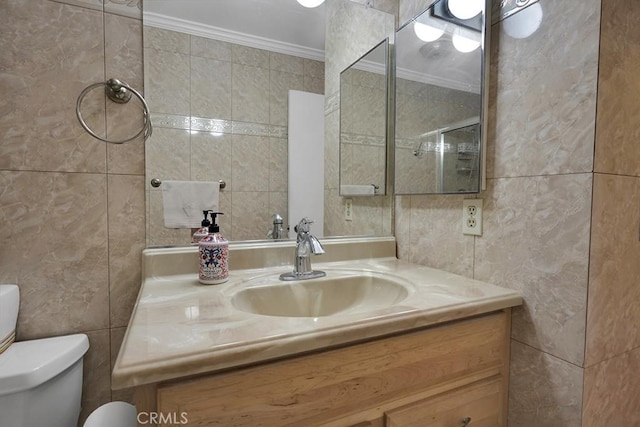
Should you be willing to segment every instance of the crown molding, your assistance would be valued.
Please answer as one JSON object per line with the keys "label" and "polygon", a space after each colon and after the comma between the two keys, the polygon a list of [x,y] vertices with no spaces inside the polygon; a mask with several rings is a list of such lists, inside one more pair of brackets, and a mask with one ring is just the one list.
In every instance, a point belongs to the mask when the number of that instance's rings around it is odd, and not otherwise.
{"label": "crown molding", "polygon": [[480,86],[472,85],[464,83],[454,80],[413,71],[408,69],[398,68],[396,71],[396,77],[404,79],[418,82],[447,88],[471,93],[480,94],[481,92]]}
{"label": "crown molding", "polygon": [[275,52],[324,62],[325,58],[325,51],[260,37],[186,20],[148,12],[144,12],[143,17],[144,24],[152,27],[184,33],[196,36],[214,39],[246,46]]}

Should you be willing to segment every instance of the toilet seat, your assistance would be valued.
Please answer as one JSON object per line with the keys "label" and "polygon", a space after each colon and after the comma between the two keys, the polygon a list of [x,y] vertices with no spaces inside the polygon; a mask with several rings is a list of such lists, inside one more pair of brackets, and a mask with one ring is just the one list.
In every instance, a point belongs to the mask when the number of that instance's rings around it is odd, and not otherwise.
{"label": "toilet seat", "polygon": [[0,396],[23,391],[33,388],[51,379],[80,360],[89,348],[89,344],[87,336],[83,334],[70,335],[26,341],[16,342],[7,348],[0,356]]}

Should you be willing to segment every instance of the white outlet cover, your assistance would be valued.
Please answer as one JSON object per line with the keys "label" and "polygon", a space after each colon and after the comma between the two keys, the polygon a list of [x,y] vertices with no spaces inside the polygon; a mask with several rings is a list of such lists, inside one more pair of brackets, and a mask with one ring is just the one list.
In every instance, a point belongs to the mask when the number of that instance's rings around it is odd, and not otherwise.
{"label": "white outlet cover", "polygon": [[[483,199],[463,199],[462,231],[466,235],[482,236],[482,209]],[[475,208],[475,213],[472,214],[473,208]],[[471,222],[470,219],[476,220]],[[476,224],[474,226],[470,224]]]}
{"label": "white outlet cover", "polygon": [[345,220],[348,221],[352,221],[353,219],[353,208],[352,199],[345,199],[345,206],[344,204],[345,210]]}

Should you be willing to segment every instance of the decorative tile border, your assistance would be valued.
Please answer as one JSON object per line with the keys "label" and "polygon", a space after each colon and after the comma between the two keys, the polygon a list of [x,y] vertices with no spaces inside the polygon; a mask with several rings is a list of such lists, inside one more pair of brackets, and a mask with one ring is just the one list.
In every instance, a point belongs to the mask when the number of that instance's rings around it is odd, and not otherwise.
{"label": "decorative tile border", "polygon": [[340,103],[340,96],[339,91],[335,93],[330,95],[326,97],[325,106],[325,115],[327,115],[339,109]]}
{"label": "decorative tile border", "polygon": [[396,148],[400,149],[409,150],[419,150],[424,153],[427,152],[443,152],[447,153],[456,152],[456,148],[453,144],[445,143],[443,148],[440,143],[430,141],[426,141],[421,143],[418,139],[396,139]]}
{"label": "decorative tile border", "polygon": [[385,137],[374,136],[364,135],[349,133],[341,133],[341,142],[344,143],[363,145],[380,146],[385,146]]}
{"label": "decorative tile border", "polygon": [[190,130],[190,117],[186,116],[173,115],[165,114],[151,113],[151,122],[153,127],[179,129],[183,129]]}
{"label": "decorative tile border", "polygon": [[283,126],[274,125],[270,125],[269,130],[269,135],[270,137],[286,139],[288,136],[288,131],[287,127]]}
{"label": "decorative tile border", "polygon": [[265,136],[270,136],[269,128],[271,127],[267,124],[251,123],[245,122],[232,122],[232,133],[242,135]]}
{"label": "decorative tile border", "polygon": [[232,129],[233,123],[229,120],[215,119],[211,119],[195,117],[190,118],[191,125],[190,130],[197,131],[209,132],[224,133],[232,133]]}
{"label": "decorative tile border", "polygon": [[417,148],[419,144],[419,140],[417,139],[401,138],[396,138],[395,140],[395,144],[396,148],[409,149],[413,149]]}
{"label": "decorative tile border", "polygon": [[152,113],[152,126],[160,128],[164,128],[190,130],[197,132],[210,132],[230,134],[245,135],[262,136],[278,138],[287,138],[288,132],[286,126],[282,126],[265,124],[244,122],[219,119]]}

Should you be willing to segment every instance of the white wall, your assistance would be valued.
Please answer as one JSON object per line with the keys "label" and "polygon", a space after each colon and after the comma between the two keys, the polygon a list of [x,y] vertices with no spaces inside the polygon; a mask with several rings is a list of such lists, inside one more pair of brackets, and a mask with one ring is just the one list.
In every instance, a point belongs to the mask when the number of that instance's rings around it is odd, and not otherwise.
{"label": "white wall", "polygon": [[324,236],[324,96],[312,93],[289,90],[288,127],[288,219],[290,227],[289,236],[295,238],[294,226],[304,217],[313,220],[312,233],[318,237]]}

